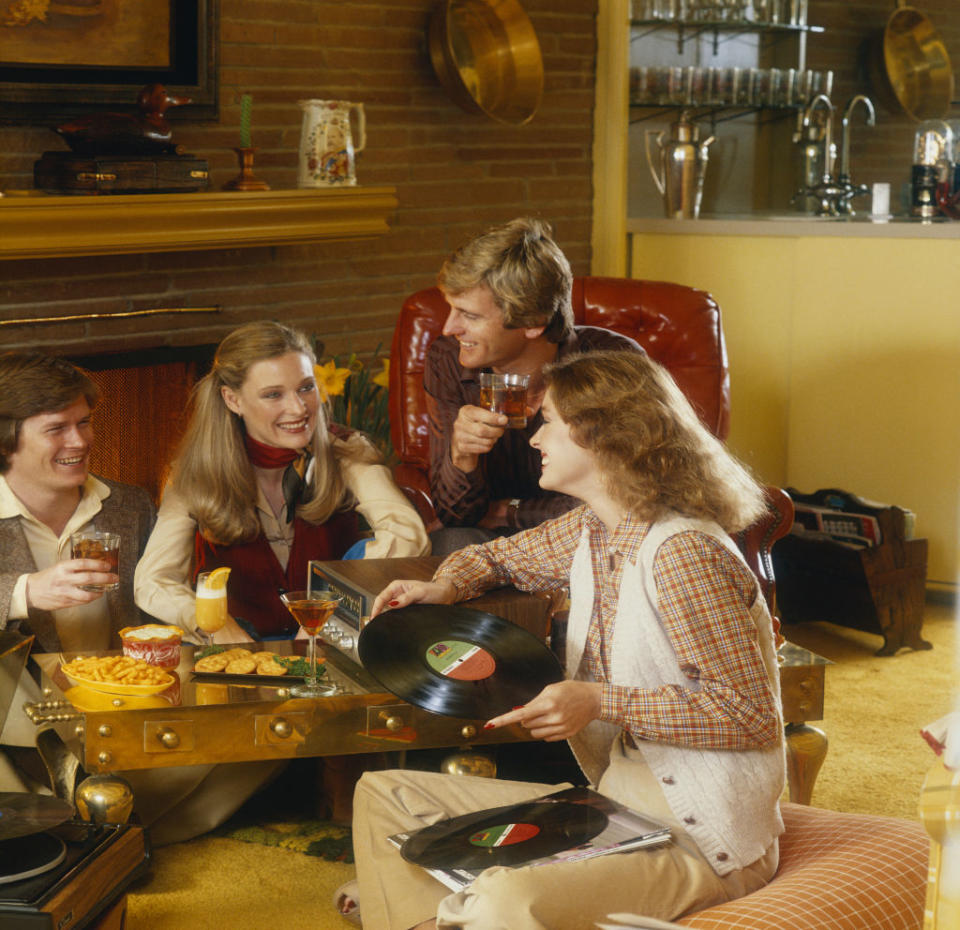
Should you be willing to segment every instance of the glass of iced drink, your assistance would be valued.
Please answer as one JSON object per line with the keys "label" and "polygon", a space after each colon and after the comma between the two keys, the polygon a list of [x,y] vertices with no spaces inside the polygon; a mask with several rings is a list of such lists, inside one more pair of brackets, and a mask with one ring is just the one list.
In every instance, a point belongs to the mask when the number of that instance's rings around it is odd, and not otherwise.
{"label": "glass of iced drink", "polygon": [[530,375],[508,373],[480,372],[480,406],[494,412],[508,416],[507,428],[524,428],[527,423],[527,389]]}
{"label": "glass of iced drink", "polygon": [[[94,529],[88,529],[79,531],[71,535],[71,554],[73,559],[94,559],[110,563],[109,572],[119,575],[119,560],[120,538],[119,534],[99,531]],[[104,592],[118,589],[119,581],[114,583],[80,585],[84,590]]]}

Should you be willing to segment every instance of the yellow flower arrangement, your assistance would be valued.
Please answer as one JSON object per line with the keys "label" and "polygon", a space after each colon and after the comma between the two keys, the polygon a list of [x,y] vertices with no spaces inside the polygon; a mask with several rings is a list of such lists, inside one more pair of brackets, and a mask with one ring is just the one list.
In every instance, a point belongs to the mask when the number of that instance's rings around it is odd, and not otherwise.
{"label": "yellow flower arrangement", "polygon": [[[389,359],[379,357],[379,345],[368,367],[353,352],[342,366],[338,357],[332,357],[313,368],[322,401],[327,404],[330,419],[334,422],[366,433],[380,450],[389,463],[393,458],[387,402],[389,382]],[[371,376],[371,367],[378,362],[382,364],[382,369]]]}

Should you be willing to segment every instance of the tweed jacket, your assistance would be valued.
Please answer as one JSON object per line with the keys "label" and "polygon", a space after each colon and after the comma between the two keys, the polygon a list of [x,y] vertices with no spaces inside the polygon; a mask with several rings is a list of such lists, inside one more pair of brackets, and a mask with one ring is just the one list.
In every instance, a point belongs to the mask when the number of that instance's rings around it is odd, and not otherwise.
{"label": "tweed jacket", "polygon": [[[119,588],[106,594],[110,614],[113,646],[120,648],[119,629],[144,622],[144,616],[135,605],[133,597],[133,578],[137,562],[144,549],[155,519],[155,509],[147,493],[140,488],[101,478],[96,478],[109,488],[111,494],[102,500],[97,520],[97,527],[121,535],[121,555]],[[35,634],[35,650],[46,652],[60,651],[61,646],[52,612],[30,608],[28,619],[8,619],[13,590],[19,576],[37,571],[19,517],[0,518],[0,628],[17,628],[26,635]]]}

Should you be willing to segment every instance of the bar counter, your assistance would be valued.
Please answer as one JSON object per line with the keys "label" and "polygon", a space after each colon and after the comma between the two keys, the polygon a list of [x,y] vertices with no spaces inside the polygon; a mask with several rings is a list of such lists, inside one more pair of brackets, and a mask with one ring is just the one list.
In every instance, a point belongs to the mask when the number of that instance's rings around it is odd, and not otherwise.
{"label": "bar counter", "polygon": [[627,234],[719,236],[835,237],[852,239],[857,238],[937,240],[960,240],[960,222],[940,217],[930,220],[901,216],[893,216],[887,219],[874,219],[866,213],[849,217],[813,216],[801,214],[754,214],[705,215],[695,220],[679,220],[664,218],[634,218],[627,221]]}

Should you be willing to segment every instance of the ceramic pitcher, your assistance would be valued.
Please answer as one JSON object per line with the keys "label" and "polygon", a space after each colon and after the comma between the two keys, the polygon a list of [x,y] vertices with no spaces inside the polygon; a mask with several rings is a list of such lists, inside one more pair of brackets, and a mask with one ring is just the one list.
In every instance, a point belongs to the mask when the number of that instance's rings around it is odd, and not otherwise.
{"label": "ceramic pitcher", "polygon": [[[303,112],[300,151],[298,186],[304,188],[357,185],[355,155],[365,147],[365,116],[362,104],[335,100],[310,99],[297,101]],[[355,144],[349,116],[356,112],[357,140]]]}

